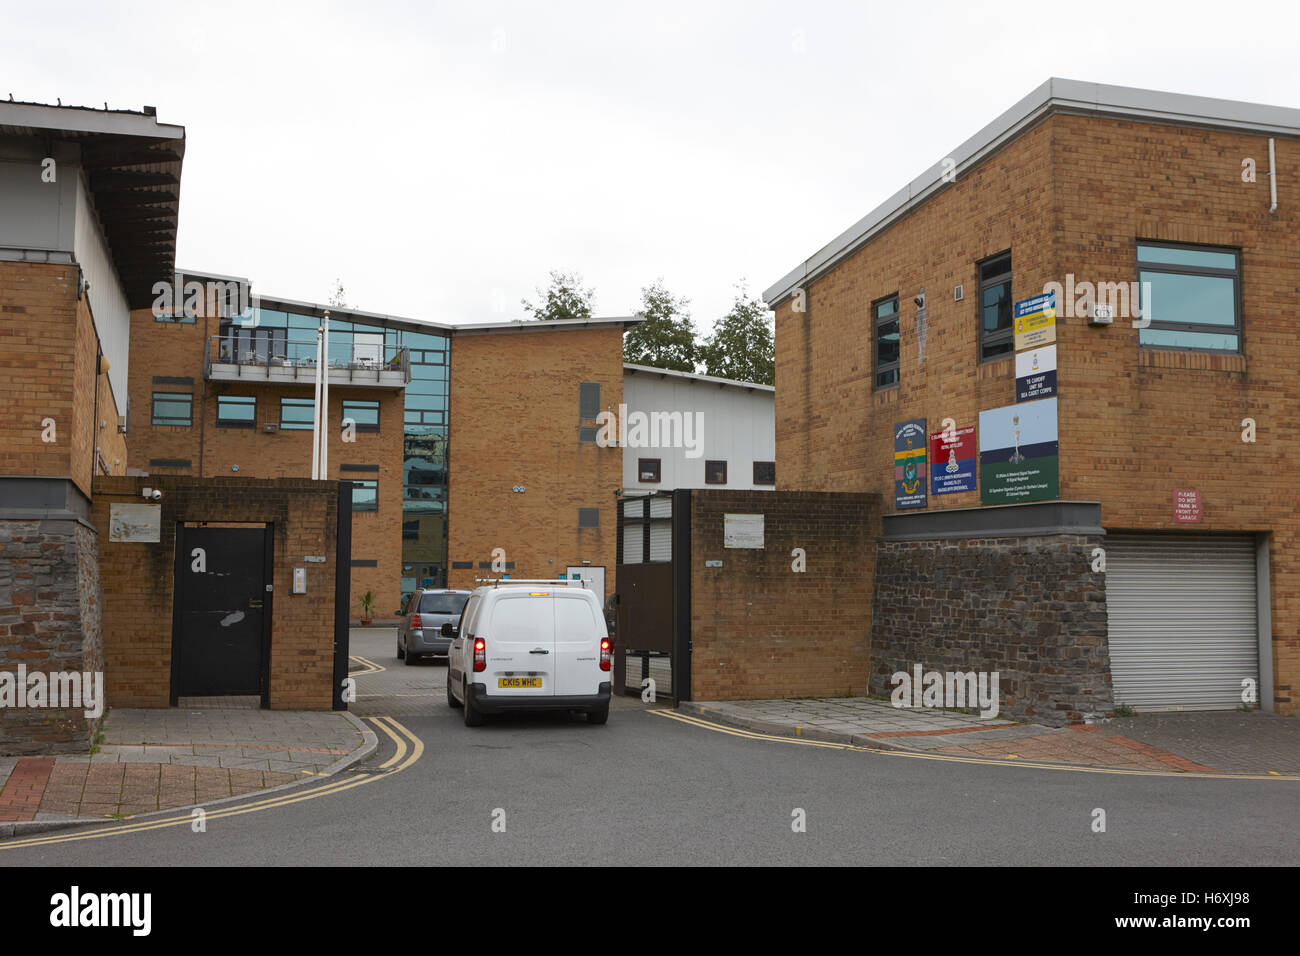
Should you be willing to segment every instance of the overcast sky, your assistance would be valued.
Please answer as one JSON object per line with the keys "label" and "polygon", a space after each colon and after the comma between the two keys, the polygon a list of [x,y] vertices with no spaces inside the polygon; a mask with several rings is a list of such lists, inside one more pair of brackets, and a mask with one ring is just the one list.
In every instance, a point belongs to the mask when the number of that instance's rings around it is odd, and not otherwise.
{"label": "overcast sky", "polygon": [[449,323],[518,318],[551,269],[577,270],[596,291],[597,315],[632,314],[643,287],[661,276],[672,293],[688,296],[697,327],[706,333],[744,278],[755,296],[1051,75],[1300,108],[1300,16],[1295,3],[971,2],[405,3],[371,0],[336,3],[69,3],[0,3],[0,98],[133,109],[156,105],[159,121],[187,128],[177,261],[183,267],[250,277],[255,293],[324,302],[339,277],[354,308]]}

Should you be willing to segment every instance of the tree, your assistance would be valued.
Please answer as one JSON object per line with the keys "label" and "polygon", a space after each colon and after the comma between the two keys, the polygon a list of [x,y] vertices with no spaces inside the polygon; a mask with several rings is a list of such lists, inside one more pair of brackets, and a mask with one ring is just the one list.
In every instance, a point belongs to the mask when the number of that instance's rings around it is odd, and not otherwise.
{"label": "tree", "polygon": [[693,373],[698,359],[698,346],[695,329],[688,310],[689,298],[676,298],[665,288],[662,277],[650,286],[642,289],[642,306],[638,314],[644,316],[644,320],[627,332],[624,338],[624,362]]}
{"label": "tree", "polygon": [[732,309],[715,323],[712,333],[700,347],[700,357],[705,367],[705,374],[746,382],[774,385],[774,338],[768,319],[768,308],[759,300],[750,298],[743,281],[737,284],[737,293]]}
{"label": "tree", "polygon": [[328,304],[332,307],[343,309],[350,309],[351,307],[346,301],[346,294],[341,280],[336,278],[333,289],[328,300]]}
{"label": "tree", "polygon": [[581,276],[577,273],[567,273],[553,269],[550,273],[551,284],[544,294],[540,288],[536,291],[543,298],[539,305],[534,305],[525,299],[521,301],[525,309],[536,320],[591,319],[594,301],[594,288],[583,289]]}

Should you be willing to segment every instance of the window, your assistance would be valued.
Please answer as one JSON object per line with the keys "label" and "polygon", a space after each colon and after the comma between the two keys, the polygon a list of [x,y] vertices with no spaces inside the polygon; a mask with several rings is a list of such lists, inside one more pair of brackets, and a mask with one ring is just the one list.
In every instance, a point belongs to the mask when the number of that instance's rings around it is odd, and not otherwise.
{"label": "window", "polygon": [[377,480],[352,480],[352,512],[374,512],[378,511],[377,502]]}
{"label": "window", "polygon": [[661,459],[656,458],[652,459],[644,458],[638,459],[638,477],[641,482],[651,482],[658,483],[661,479]]}
{"label": "window", "polygon": [[152,397],[152,413],[151,424],[157,426],[188,427],[192,425],[193,393],[167,393],[153,392]]}
{"label": "window", "polygon": [[314,399],[282,398],[280,412],[280,430],[312,430],[314,423]]}
{"label": "window", "polygon": [[1150,320],[1149,326],[1139,328],[1139,343],[1144,346],[1179,349],[1239,353],[1241,349],[1240,262],[1238,251],[1219,248],[1158,243],[1139,243],[1137,247],[1137,270],[1142,294],[1149,293],[1150,302],[1140,302],[1142,320]]}
{"label": "window", "polygon": [[898,296],[896,294],[873,305],[874,350],[875,354],[875,388],[880,389],[898,385],[900,380],[900,321]]}
{"label": "window", "polygon": [[447,593],[423,593],[420,600],[419,613],[428,614],[460,615],[470,595],[466,593]]}
{"label": "window", "polygon": [[579,418],[583,421],[591,421],[596,419],[600,409],[601,385],[597,383],[584,382],[579,385]]}
{"label": "window", "polygon": [[233,396],[223,395],[217,397],[217,426],[222,427],[251,428],[255,426],[256,420],[256,398],[249,396]]}
{"label": "window", "polygon": [[1012,261],[1010,251],[979,263],[980,361],[993,360],[1012,354],[1014,347],[1012,281]]}
{"label": "window", "polygon": [[600,525],[600,508],[578,508],[578,529],[599,529]]}
{"label": "window", "polygon": [[753,483],[757,485],[775,485],[775,462],[759,462],[757,461],[753,463]]}
{"label": "window", "polygon": [[342,411],[343,419],[352,419],[355,423],[355,430],[359,432],[379,432],[379,401],[344,400],[342,404]]}
{"label": "window", "polygon": [[705,463],[705,480],[706,484],[726,484],[727,480],[727,462],[724,460],[707,460]]}

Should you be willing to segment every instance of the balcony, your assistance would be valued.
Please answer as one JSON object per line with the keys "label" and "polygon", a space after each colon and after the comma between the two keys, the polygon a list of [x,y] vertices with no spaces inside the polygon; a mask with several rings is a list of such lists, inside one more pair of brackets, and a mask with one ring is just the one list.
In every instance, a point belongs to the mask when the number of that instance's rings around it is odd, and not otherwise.
{"label": "balcony", "polygon": [[[207,380],[256,384],[315,384],[317,363],[315,343],[259,339],[252,341],[234,336],[215,336],[207,339],[203,374]],[[327,365],[329,384],[354,387],[405,388],[411,377],[408,349],[367,343],[361,344],[331,343]]]}

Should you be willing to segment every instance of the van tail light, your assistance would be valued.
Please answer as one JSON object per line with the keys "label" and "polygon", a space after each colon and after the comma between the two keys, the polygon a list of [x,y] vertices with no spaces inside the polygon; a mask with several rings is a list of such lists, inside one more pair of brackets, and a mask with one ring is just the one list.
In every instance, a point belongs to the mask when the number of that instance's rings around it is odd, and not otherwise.
{"label": "van tail light", "polygon": [[410,625],[412,629],[422,629],[421,617],[418,613],[412,616]]}
{"label": "van tail light", "polygon": [[610,671],[612,658],[612,641],[608,638],[601,640],[600,663],[600,669],[603,671]]}
{"label": "van tail light", "polygon": [[477,672],[485,671],[486,667],[485,641],[481,638],[477,638],[474,643],[473,670]]}

